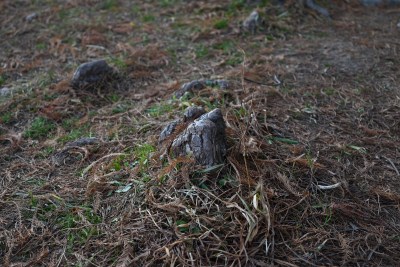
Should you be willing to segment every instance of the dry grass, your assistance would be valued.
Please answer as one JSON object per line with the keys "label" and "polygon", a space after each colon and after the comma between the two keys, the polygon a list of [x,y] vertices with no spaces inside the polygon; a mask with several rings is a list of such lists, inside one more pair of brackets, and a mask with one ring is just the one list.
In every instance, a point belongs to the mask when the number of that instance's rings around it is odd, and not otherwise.
{"label": "dry grass", "polygon": [[[290,5],[287,13],[271,5],[258,6],[264,21],[254,34],[240,33],[240,23],[257,4],[246,4],[242,1],[197,1],[186,3],[179,1],[146,1],[136,4],[121,0],[100,1],[69,1],[65,3],[2,1],[0,14],[2,41],[0,81],[12,89],[12,95],[0,98],[0,266],[360,266],[396,266],[400,259],[399,107],[398,70],[397,16],[389,9],[368,9],[342,4],[331,6],[334,21],[327,21]],[[182,115],[184,108],[195,103],[209,109],[221,107],[226,122],[229,149],[226,164],[209,169],[195,166],[191,158],[170,158],[158,144],[158,138],[163,126]],[[120,72],[119,80],[98,92],[78,92],[69,87],[69,80],[76,65],[93,58],[104,58]],[[173,99],[173,94],[184,82],[202,78],[222,78],[230,81],[229,89],[209,88],[182,100]],[[95,137],[94,141],[78,145],[72,142],[83,137]],[[31,22],[21,19],[35,11],[38,16]]]}

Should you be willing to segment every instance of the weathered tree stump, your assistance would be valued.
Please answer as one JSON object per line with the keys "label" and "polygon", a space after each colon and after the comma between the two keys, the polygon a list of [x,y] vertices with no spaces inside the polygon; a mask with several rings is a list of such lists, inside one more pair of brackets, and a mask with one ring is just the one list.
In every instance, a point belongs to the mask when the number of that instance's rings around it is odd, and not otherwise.
{"label": "weathered tree stump", "polygon": [[115,73],[114,69],[107,64],[105,60],[99,60],[91,62],[85,63],[80,65],[75,72],[71,81],[71,86],[75,89],[92,89],[104,85],[105,82],[109,81],[113,77]]}
{"label": "weathered tree stump", "polygon": [[189,107],[185,110],[183,119],[180,119],[170,122],[162,131],[159,138],[159,143],[161,143],[173,134],[179,124],[181,124],[188,123],[193,121],[202,115],[207,112],[201,107],[197,106],[192,106],[190,107]]}
{"label": "weathered tree stump", "polygon": [[242,26],[245,31],[248,31],[254,34],[256,30],[260,23],[260,18],[259,14],[257,10],[255,10],[243,21]]}
{"label": "weathered tree stump", "polygon": [[174,156],[184,156],[193,155],[197,164],[204,165],[208,167],[223,163],[226,156],[226,146],[225,123],[220,109],[215,109],[201,116],[188,125],[186,129],[176,137],[172,143],[170,150]]}

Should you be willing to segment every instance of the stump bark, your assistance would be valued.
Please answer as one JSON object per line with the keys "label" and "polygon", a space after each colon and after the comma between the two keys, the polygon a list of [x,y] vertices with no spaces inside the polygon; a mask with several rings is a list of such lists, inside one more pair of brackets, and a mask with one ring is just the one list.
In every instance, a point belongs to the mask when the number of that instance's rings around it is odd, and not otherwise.
{"label": "stump bark", "polygon": [[186,129],[173,140],[171,147],[171,152],[176,156],[184,156],[193,155],[197,164],[204,165],[208,167],[223,163],[226,156],[226,146],[225,123],[220,109],[215,109],[201,116],[188,125]]}

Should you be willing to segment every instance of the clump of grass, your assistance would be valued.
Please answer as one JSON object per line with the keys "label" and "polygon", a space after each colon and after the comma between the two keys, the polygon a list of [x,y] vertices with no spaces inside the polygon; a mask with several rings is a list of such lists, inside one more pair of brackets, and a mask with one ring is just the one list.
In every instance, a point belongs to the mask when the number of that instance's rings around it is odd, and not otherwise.
{"label": "clump of grass", "polygon": [[118,1],[116,0],[107,0],[103,1],[103,2],[101,6],[101,9],[106,10],[115,10],[118,6]]}
{"label": "clump of grass", "polygon": [[0,116],[0,122],[6,124],[10,123],[11,122],[13,117],[11,112],[8,112],[4,113],[4,114]]}
{"label": "clump of grass", "polygon": [[119,56],[121,57],[111,57],[109,61],[110,61],[111,64],[115,66],[120,70],[122,70],[122,71],[126,69],[128,65],[127,64],[123,57],[124,56]]}
{"label": "clump of grass", "polygon": [[147,113],[151,116],[154,117],[158,117],[163,114],[166,113],[173,111],[174,109],[173,105],[166,103],[160,103],[162,104],[157,104],[147,109],[146,112]]}
{"label": "clump of grass", "polygon": [[236,49],[235,46],[234,42],[230,40],[224,40],[223,42],[215,44],[213,47],[216,49],[221,50],[226,53],[228,53],[235,49]]}
{"label": "clump of grass", "polygon": [[148,165],[148,160],[151,153],[155,151],[155,147],[149,144],[144,144],[142,145],[138,145],[135,149],[134,153],[137,158],[138,163],[142,169]]}
{"label": "clump of grass", "polygon": [[147,14],[143,16],[142,21],[146,23],[153,22],[155,21],[155,16],[150,14]]}
{"label": "clump of grass", "polygon": [[177,4],[177,1],[175,0],[162,0],[160,1],[161,7],[170,7]]}
{"label": "clump of grass", "polygon": [[65,143],[71,141],[76,140],[81,137],[84,137],[82,136],[87,135],[87,132],[85,127],[80,127],[82,128],[73,129],[67,134],[63,136],[58,139],[60,142]]}
{"label": "clump of grass", "polygon": [[41,42],[37,43],[35,47],[37,48],[35,49],[42,51],[42,50],[46,50],[47,49],[47,45],[45,43]]}
{"label": "clump of grass", "polygon": [[214,27],[216,29],[220,30],[228,28],[229,24],[229,21],[228,20],[224,18],[224,19],[219,20],[215,22]]}
{"label": "clump of grass", "polygon": [[322,90],[327,96],[331,96],[335,94],[335,89],[331,87],[327,87]]}
{"label": "clump of grass", "polygon": [[115,103],[120,101],[121,97],[115,93],[112,93],[109,97],[108,95],[108,99],[112,102]]}
{"label": "clump of grass", "polygon": [[239,12],[237,11],[240,10],[244,8],[246,4],[246,0],[232,0],[228,6],[227,14],[229,14],[231,16]]}
{"label": "clump of grass", "polygon": [[29,129],[24,132],[24,136],[28,138],[37,139],[44,137],[49,135],[50,132],[56,128],[56,127],[55,123],[45,118],[41,117],[36,117],[32,122],[29,128]]}
{"label": "clump of grass", "polygon": [[208,48],[207,47],[203,45],[200,45],[196,47],[195,51],[195,55],[197,59],[204,58],[208,56],[209,52]]}
{"label": "clump of grass", "polygon": [[129,106],[124,104],[117,104],[112,110],[112,114],[115,114],[124,112],[128,110],[129,108]]}
{"label": "clump of grass", "polygon": [[6,79],[7,78],[2,75],[0,75],[0,86],[1,86],[5,83]]}
{"label": "clump of grass", "polygon": [[[59,215],[56,222],[61,229],[66,232],[67,236],[67,249],[72,250],[76,246],[80,246],[86,243],[91,238],[99,235],[100,233],[96,226],[98,224],[102,221],[101,217],[94,212],[91,208],[81,206],[79,207],[73,207],[74,210],[69,209]],[[85,209],[83,212],[79,209]],[[75,211],[76,209],[80,215]]]}
{"label": "clump of grass", "polygon": [[234,66],[242,63],[243,59],[243,55],[238,51],[234,42],[230,40],[225,40],[221,42],[214,45],[213,46],[214,49],[219,50],[223,52],[224,53],[222,54],[227,56],[227,58],[225,62],[226,65]]}
{"label": "clump of grass", "polygon": [[38,76],[37,83],[38,87],[43,89],[44,88],[48,86],[54,81],[55,77],[55,73],[54,71],[50,71],[46,73],[44,73]]}
{"label": "clump of grass", "polygon": [[113,160],[112,165],[112,169],[115,171],[120,171],[122,168],[124,164],[124,162],[125,156],[121,156]]}

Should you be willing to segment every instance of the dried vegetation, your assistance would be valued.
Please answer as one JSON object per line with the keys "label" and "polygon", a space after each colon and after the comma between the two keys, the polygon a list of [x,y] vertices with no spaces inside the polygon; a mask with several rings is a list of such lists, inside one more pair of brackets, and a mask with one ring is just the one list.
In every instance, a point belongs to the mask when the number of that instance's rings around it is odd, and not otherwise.
{"label": "dried vegetation", "polygon": [[[116,0],[94,1],[0,1],[1,15],[0,86],[11,88],[11,94],[0,97],[0,266],[357,266],[396,266],[400,260],[400,144],[399,51],[397,17],[393,9],[377,8],[368,9],[338,1],[329,6],[333,19],[329,20],[293,5],[280,9],[264,1],[132,1]],[[187,157],[171,158],[157,142],[163,126],[181,116],[185,108],[192,105],[202,106],[208,111],[220,107],[227,125],[227,159],[224,164],[204,169]],[[96,92],[75,91],[69,84],[75,68],[81,63],[102,57],[121,73],[118,82]],[[195,79],[224,79],[230,82],[229,88],[207,87],[179,100],[173,95],[182,84]],[[252,33],[241,32],[241,23],[257,6],[263,22]]]}

